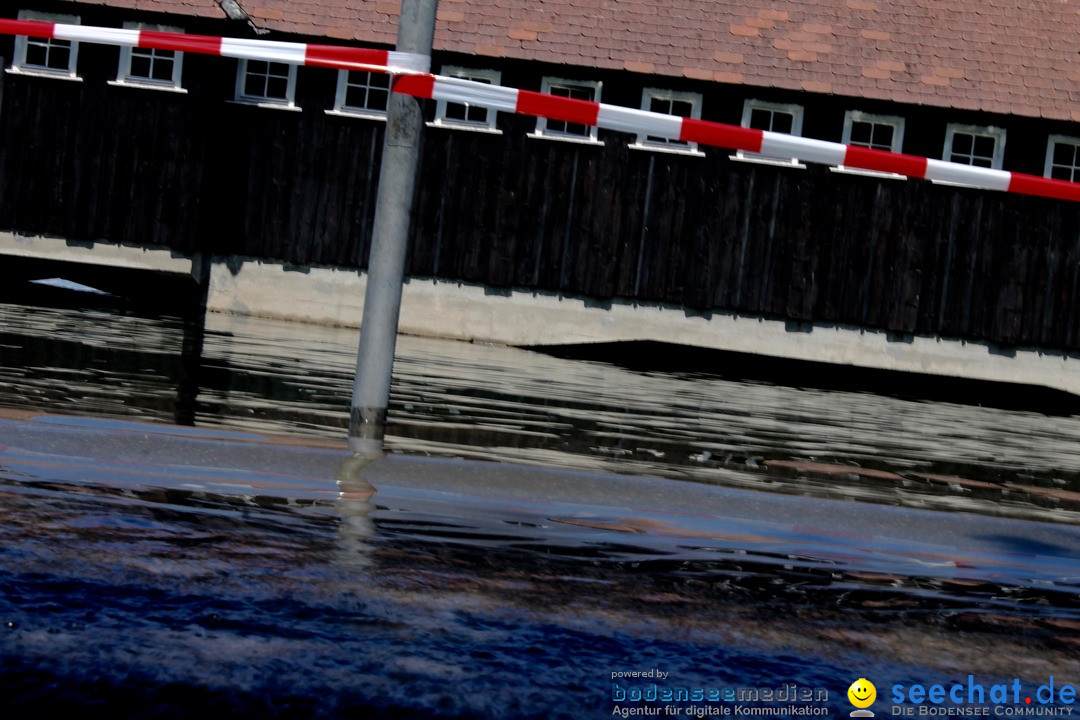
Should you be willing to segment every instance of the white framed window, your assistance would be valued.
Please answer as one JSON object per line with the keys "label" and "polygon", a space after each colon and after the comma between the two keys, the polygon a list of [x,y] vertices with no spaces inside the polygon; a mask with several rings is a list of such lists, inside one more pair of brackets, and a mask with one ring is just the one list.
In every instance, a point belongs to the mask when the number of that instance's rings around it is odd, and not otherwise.
{"label": "white framed window", "polygon": [[[593,144],[603,144],[598,138],[598,127],[544,118],[538,118],[535,132],[530,136],[582,142]],[[542,80],[541,92],[555,96],[590,102],[599,102],[602,86],[599,81],[572,80],[545,76]]]}
{"label": "white framed window", "polygon": [[[898,153],[902,151],[905,125],[905,119],[899,116],[872,114],[859,111],[847,111],[845,115],[842,144]],[[903,175],[892,173],[845,167],[841,165],[830,169],[839,172],[895,179],[907,179]]]}
{"label": "white framed window", "polygon": [[[645,111],[695,119],[701,119],[702,95],[698,93],[673,91],[655,88],[644,88],[642,95],[641,109]],[[637,149],[655,150],[685,154],[705,155],[699,151],[696,143],[687,142],[639,133],[636,142],[629,147]]]}
{"label": "white framed window", "polygon": [[[109,83],[115,85],[128,85],[181,92],[187,92],[181,87],[183,53],[169,50],[123,46],[120,50],[120,56],[117,79]],[[182,28],[127,21],[123,24],[123,28],[166,32],[183,32]]]}
{"label": "white framed window", "polygon": [[984,168],[1001,169],[1006,135],[1005,129],[987,126],[977,126],[954,124],[949,124],[947,128],[943,159],[947,161]]}
{"label": "white framed window", "polygon": [[[804,110],[801,105],[773,103],[749,98],[744,103],[741,125],[744,127],[779,133],[801,136]],[[779,158],[740,151],[731,159],[800,168],[807,167],[795,158]]]}
{"label": "white framed window", "polygon": [[235,102],[257,105],[261,107],[270,107],[299,110],[294,101],[295,93],[297,66],[293,64],[269,61],[240,59],[238,67]]}
{"label": "white framed window", "polygon": [[[15,41],[13,62],[9,72],[79,80],[76,70],[77,66],[78,42],[58,39],[38,38],[23,36],[16,36]],[[38,12],[31,10],[19,10],[18,19],[51,22],[75,25],[81,24],[79,16]]]}
{"label": "white framed window", "polygon": [[1061,135],[1051,135],[1048,142],[1044,173],[1044,177],[1075,182],[1080,182],[1080,138]]}
{"label": "white framed window", "polygon": [[344,70],[339,70],[335,103],[333,110],[326,111],[331,114],[346,115],[385,120],[390,96],[390,75],[386,73]]}
{"label": "white framed window", "polygon": [[896,116],[870,114],[857,111],[847,111],[845,117],[842,144],[894,152],[901,152],[905,125],[904,117]]}
{"label": "white framed window", "polygon": [[[497,112],[491,109],[465,103],[455,103],[439,100],[437,104],[434,125],[467,129],[496,133],[501,133],[496,127]],[[500,71],[485,69],[474,69],[452,66],[444,66],[441,71],[443,76],[455,77],[493,85],[500,84],[501,75]]]}

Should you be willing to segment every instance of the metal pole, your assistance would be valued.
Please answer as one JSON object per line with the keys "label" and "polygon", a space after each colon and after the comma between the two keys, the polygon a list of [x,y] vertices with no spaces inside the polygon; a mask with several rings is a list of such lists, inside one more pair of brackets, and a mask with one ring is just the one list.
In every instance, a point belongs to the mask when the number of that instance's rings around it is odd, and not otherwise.
{"label": "metal pole", "polygon": [[[381,455],[385,429],[402,291],[402,287],[423,121],[418,99],[392,92],[389,100],[366,289],[349,424],[349,448],[354,454]],[[431,55],[438,0],[402,0],[396,50]]]}

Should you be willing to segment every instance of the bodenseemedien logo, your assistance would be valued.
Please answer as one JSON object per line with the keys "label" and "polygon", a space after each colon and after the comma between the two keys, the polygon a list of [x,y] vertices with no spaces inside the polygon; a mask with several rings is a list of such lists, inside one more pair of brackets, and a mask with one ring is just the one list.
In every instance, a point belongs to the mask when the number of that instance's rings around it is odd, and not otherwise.
{"label": "bodenseemedien logo", "polygon": [[877,694],[875,685],[865,678],[860,678],[852,683],[848,690],[847,694],[849,701],[856,709],[850,713],[851,717],[861,718],[870,717],[874,717],[874,713],[867,709],[874,703]]}
{"label": "bodenseemedien logo", "polygon": [[[790,681],[778,687],[749,687],[686,685],[673,680],[667,672],[656,667],[643,670],[616,670],[611,672],[611,715],[620,717],[655,716],[678,718],[732,717],[797,718],[825,718],[833,716],[828,690],[823,688],[804,687]],[[639,678],[649,680],[643,684],[634,680]]]}

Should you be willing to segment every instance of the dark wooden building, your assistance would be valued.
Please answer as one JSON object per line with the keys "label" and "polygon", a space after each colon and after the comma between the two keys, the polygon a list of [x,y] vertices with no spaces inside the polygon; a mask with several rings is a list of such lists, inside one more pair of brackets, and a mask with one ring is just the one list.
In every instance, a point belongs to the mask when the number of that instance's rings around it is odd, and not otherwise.
{"label": "dark wooden building", "polygon": [[[806,322],[827,323],[1068,351],[1080,350],[1080,205],[739,154],[431,101],[408,269],[411,275],[604,299],[618,298]],[[890,0],[833,0],[822,4],[680,1],[659,6],[631,2],[541,3],[494,0],[443,1],[433,70],[517,87],[1058,178],[1080,180],[1080,63],[1073,44],[1080,26],[1076,10],[1057,2],[988,4],[971,0],[932,10]],[[292,264],[364,267],[369,246],[387,92],[385,76],[94,45],[0,37],[0,231],[266,259]],[[115,27],[158,27],[212,35],[386,46],[393,39],[397,4],[355,0],[219,2],[212,0],[90,0],[11,6],[0,15]]]}

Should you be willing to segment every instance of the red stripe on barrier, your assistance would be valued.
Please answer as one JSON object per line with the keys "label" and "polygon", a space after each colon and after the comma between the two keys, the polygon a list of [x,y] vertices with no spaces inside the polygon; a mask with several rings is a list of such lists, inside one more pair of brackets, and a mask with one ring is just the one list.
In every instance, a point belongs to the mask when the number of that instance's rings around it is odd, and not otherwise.
{"label": "red stripe on barrier", "polygon": [[4,34],[21,35],[30,37],[47,38],[52,39],[54,35],[55,23],[50,22],[4,19],[0,19],[0,33]]}
{"label": "red stripe on barrier", "polygon": [[435,76],[428,74],[419,74],[415,75],[403,75],[395,76],[392,88],[394,92],[409,95],[416,97],[429,99],[433,97],[435,82]]}
{"label": "red stripe on barrier", "polygon": [[844,167],[849,167],[874,171],[894,173],[916,178],[925,178],[928,158],[848,145],[843,163]]}
{"label": "red stripe on barrier", "polygon": [[214,55],[221,55],[222,37],[216,37],[144,30],[140,32],[138,47],[145,48]]}
{"label": "red stripe on barrier", "polygon": [[389,62],[389,51],[361,48],[354,48],[313,44],[306,45],[305,65],[323,67],[338,67],[342,64],[355,63],[359,65],[367,65],[386,66]]}
{"label": "red stripe on barrier", "polygon": [[1012,172],[1008,191],[1014,193],[1025,194],[1072,201],[1080,201],[1080,183],[1016,173]]}
{"label": "red stripe on barrier", "polygon": [[679,140],[683,142],[692,142],[724,148],[756,153],[760,152],[764,135],[761,130],[689,118],[685,118],[682,123]]}
{"label": "red stripe on barrier", "polygon": [[595,102],[548,95],[532,91],[519,90],[515,112],[544,118],[591,126],[596,126],[600,105]]}

